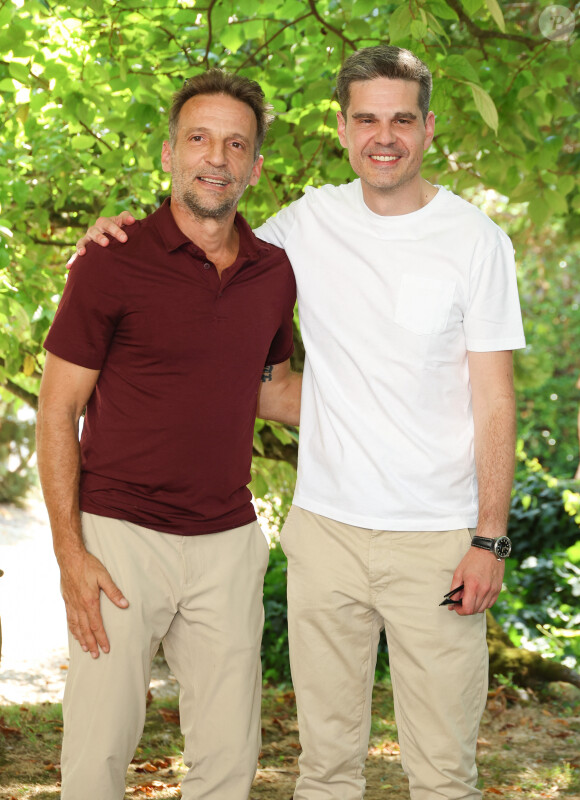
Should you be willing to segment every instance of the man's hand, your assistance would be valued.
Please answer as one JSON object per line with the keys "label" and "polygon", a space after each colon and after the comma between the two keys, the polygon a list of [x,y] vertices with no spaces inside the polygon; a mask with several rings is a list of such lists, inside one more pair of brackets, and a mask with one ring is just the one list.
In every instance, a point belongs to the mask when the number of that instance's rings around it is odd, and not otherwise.
{"label": "man's hand", "polygon": [[121,226],[133,224],[136,220],[127,210],[118,215],[113,217],[99,217],[94,225],[90,226],[85,235],[77,241],[76,246],[77,254],[83,256],[86,252],[86,245],[91,241],[93,241],[101,246],[105,247],[109,244],[109,240],[105,234],[106,232],[121,242],[127,242],[127,236]]}
{"label": "man's hand", "polygon": [[103,565],[97,558],[86,551],[61,561],[61,587],[66,609],[68,625],[72,634],[79,642],[83,650],[90,653],[93,658],[99,658],[99,648],[105,653],[110,652],[110,644],[104,628],[100,607],[100,592],[103,591],[110,601],[123,610],[129,606],[128,602]]}
{"label": "man's hand", "polygon": [[493,553],[471,546],[454,573],[450,589],[463,584],[465,589],[453,596],[454,600],[462,600],[461,604],[449,605],[449,610],[454,611],[458,614],[464,616],[480,613],[493,606],[501,590],[505,568],[504,561],[498,561]]}

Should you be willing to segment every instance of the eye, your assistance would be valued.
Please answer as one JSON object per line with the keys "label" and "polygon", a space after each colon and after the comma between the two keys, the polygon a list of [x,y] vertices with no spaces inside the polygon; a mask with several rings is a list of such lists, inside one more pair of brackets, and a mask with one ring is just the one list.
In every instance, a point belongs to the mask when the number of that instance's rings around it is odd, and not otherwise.
{"label": "eye", "polygon": [[241,142],[237,141],[233,141],[231,144],[231,146],[235,149],[244,149],[244,144]]}

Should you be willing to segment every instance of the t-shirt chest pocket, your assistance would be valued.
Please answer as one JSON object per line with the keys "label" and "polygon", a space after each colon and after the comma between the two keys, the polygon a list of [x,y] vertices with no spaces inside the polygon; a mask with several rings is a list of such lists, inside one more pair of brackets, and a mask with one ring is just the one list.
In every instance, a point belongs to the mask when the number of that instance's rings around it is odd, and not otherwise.
{"label": "t-shirt chest pocket", "polygon": [[452,307],[456,285],[454,281],[430,278],[414,275],[403,275],[401,281],[395,309],[395,323],[418,335],[438,334],[446,329]]}

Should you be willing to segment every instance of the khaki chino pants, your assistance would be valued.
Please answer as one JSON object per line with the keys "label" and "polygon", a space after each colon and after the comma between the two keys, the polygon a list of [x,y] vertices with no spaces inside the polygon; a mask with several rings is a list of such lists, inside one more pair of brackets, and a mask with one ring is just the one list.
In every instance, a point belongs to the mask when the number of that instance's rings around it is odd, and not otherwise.
{"label": "khaki chino pants", "polygon": [[452,575],[471,543],[468,529],[444,532],[393,532],[369,530],[340,523],[293,506],[280,538],[288,560],[288,614],[291,669],[297,699],[299,731],[303,751],[299,760],[300,772],[293,800],[360,800],[365,790],[364,763],[367,755],[371,716],[371,699],[379,634],[384,625],[386,631],[402,765],[408,777],[412,800],[479,800],[475,754],[478,729],[487,694],[488,663],[484,614],[462,617],[439,605],[445,592],[449,591]]}
{"label": "khaki chino pants", "polygon": [[158,532],[125,522],[84,513],[83,532],[88,550],[103,562],[130,603],[128,610],[118,609],[101,593],[101,609],[111,649],[94,661],[70,636],[70,664],[63,705],[62,800],[123,800],[126,772],[142,733],[152,660],[162,640],[167,661],[179,682],[181,725],[185,740],[184,761],[190,769],[182,784],[183,800],[247,800],[256,768],[260,745],[260,707],[261,685],[260,649],[263,624],[263,580],[268,560],[268,544],[257,522],[230,531],[188,537]]}

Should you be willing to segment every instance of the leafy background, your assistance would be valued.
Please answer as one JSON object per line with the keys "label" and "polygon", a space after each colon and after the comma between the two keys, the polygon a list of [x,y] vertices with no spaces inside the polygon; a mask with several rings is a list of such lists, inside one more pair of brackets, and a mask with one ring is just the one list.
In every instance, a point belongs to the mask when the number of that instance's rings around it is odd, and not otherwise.
{"label": "leafy background", "polygon": [[[526,556],[534,557],[560,590],[548,601],[526,596],[556,633],[579,622],[571,610],[556,619],[559,597],[580,596],[575,576],[554,553],[563,551],[565,563],[580,564],[577,548],[580,496],[573,478],[578,462],[578,442],[580,295],[578,275],[580,200],[579,94],[580,48],[576,30],[561,38],[545,38],[539,27],[540,16],[551,11],[549,2],[499,2],[495,0],[403,0],[378,4],[375,0],[252,0],[252,4],[228,0],[98,0],[63,3],[47,0],[0,0],[0,343],[0,479],[3,501],[22,493],[32,475],[34,441],[24,409],[34,409],[44,360],[42,345],[66,277],[65,264],[78,237],[95,217],[128,208],[138,215],[150,212],[170,190],[167,177],[159,167],[170,97],[184,79],[209,66],[219,66],[259,80],[278,115],[264,147],[265,167],[260,183],[245,194],[241,209],[254,225],[300,195],[306,185],[348,181],[354,176],[335,134],[335,76],[342,60],[359,47],[387,42],[413,49],[433,69],[436,136],[423,166],[425,176],[476,203],[508,231],[515,244],[528,348],[516,355],[520,446],[510,531],[519,554],[509,575],[511,598],[501,613],[505,626],[521,643],[522,598],[529,589]],[[275,536],[291,498],[298,435],[292,429],[257,422],[252,485]],[[284,658],[284,557],[273,553],[266,603],[271,603],[265,646]],[[580,656],[577,638],[559,637],[567,646],[550,645],[552,654],[574,660]],[[525,636],[545,643],[545,633],[528,620]],[[296,321],[296,367],[304,358]]]}

